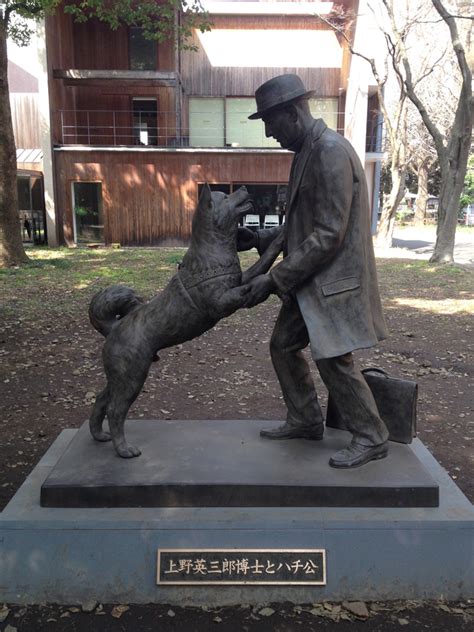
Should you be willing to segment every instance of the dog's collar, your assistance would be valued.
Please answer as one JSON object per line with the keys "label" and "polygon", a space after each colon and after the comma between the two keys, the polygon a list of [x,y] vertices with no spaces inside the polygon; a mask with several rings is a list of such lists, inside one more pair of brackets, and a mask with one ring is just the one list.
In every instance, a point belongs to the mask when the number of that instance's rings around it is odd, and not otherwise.
{"label": "dog's collar", "polygon": [[232,264],[225,266],[220,266],[197,273],[186,269],[187,268],[180,267],[178,271],[182,284],[187,290],[198,285],[203,282],[221,276],[235,274],[241,274],[240,264],[234,261]]}

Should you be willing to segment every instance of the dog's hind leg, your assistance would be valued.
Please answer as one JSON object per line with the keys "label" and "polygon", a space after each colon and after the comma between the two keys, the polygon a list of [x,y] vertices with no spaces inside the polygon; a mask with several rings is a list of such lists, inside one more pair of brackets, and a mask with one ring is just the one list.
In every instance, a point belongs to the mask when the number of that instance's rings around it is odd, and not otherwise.
{"label": "dog's hind leg", "polygon": [[130,407],[140,392],[147,375],[147,370],[140,376],[135,375],[126,380],[119,380],[114,384],[109,386],[110,392],[110,396],[107,403],[107,414],[112,441],[115,449],[118,455],[124,458],[129,458],[138,456],[142,453],[138,448],[128,444],[125,438],[124,427],[127,414]]}
{"label": "dog's hind leg", "polygon": [[110,433],[103,430],[103,423],[106,413],[109,396],[108,384],[97,397],[93,407],[89,421],[89,426],[92,437],[96,440],[102,442],[111,440],[111,437]]}

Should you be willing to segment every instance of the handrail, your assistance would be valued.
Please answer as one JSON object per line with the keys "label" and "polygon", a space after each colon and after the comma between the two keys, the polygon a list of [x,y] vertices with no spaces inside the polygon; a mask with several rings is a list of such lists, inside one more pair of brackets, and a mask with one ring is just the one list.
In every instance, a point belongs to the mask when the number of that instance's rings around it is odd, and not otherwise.
{"label": "handrail", "polygon": [[[232,129],[230,133],[225,123],[210,125],[197,129],[185,123],[178,130],[175,111],[135,110],[72,109],[68,110],[58,110],[60,135],[58,142],[64,145],[78,144],[82,145],[133,146],[139,145],[161,147],[263,147],[271,149],[266,140],[263,125],[261,132],[261,140],[251,145],[245,142],[245,135],[237,136],[239,142],[235,142],[236,130]],[[366,139],[366,152],[381,153],[383,145],[382,129],[380,121],[369,121]],[[211,111],[199,113],[209,116],[211,121],[215,113]],[[247,111],[241,111],[244,121],[246,118]]]}

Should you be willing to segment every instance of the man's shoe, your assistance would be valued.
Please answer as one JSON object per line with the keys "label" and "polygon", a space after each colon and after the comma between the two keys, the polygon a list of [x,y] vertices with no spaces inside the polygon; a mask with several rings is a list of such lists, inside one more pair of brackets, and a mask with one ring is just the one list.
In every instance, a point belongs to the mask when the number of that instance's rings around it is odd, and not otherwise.
{"label": "man's shoe", "polygon": [[284,424],[276,428],[270,429],[264,429],[260,431],[260,436],[269,439],[286,439],[301,438],[315,440],[320,440],[323,438],[324,430],[324,424],[300,425],[295,425],[285,422]]}
{"label": "man's shoe", "polygon": [[348,447],[339,451],[330,458],[329,463],[330,466],[336,468],[352,468],[361,466],[372,460],[378,460],[386,457],[388,452],[388,442],[375,446],[366,446],[353,442]]}

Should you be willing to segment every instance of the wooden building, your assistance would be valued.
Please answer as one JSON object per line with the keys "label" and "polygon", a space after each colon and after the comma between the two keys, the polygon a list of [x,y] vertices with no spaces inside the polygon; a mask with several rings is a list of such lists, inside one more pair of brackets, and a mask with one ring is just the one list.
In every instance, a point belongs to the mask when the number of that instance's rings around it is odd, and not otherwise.
{"label": "wooden building", "polygon": [[[351,62],[345,41],[314,16],[315,9],[330,12],[333,2],[211,2],[206,3],[214,23],[211,32],[194,34],[195,51],[185,51],[173,42],[157,44],[144,39],[140,29],[123,27],[113,31],[97,20],[78,25],[60,11],[46,21],[46,37],[57,238],[60,243],[72,244],[91,241],[127,245],[179,245],[189,241],[192,214],[203,182],[227,192],[245,183],[253,195],[262,224],[266,215],[277,215],[281,223],[284,214],[285,194],[292,154],[281,149],[274,140],[265,137],[262,121],[250,121],[247,116],[255,110],[254,91],[262,82],[280,73],[297,72],[308,88],[318,91],[311,103],[313,114],[324,118],[328,124],[344,134],[347,86],[350,78]],[[379,149],[370,145],[379,134],[377,106],[369,98],[361,124],[369,133],[367,149]],[[357,10],[358,0],[339,1],[348,10]],[[346,26],[350,38],[356,25]]]}
{"label": "wooden building", "polygon": [[18,217],[23,241],[44,244],[47,240],[45,216],[43,174],[43,153],[41,147],[40,120],[38,105],[39,87],[37,78],[28,58],[28,51],[23,50],[9,42],[8,53],[8,79],[13,129],[16,147],[17,165]]}

